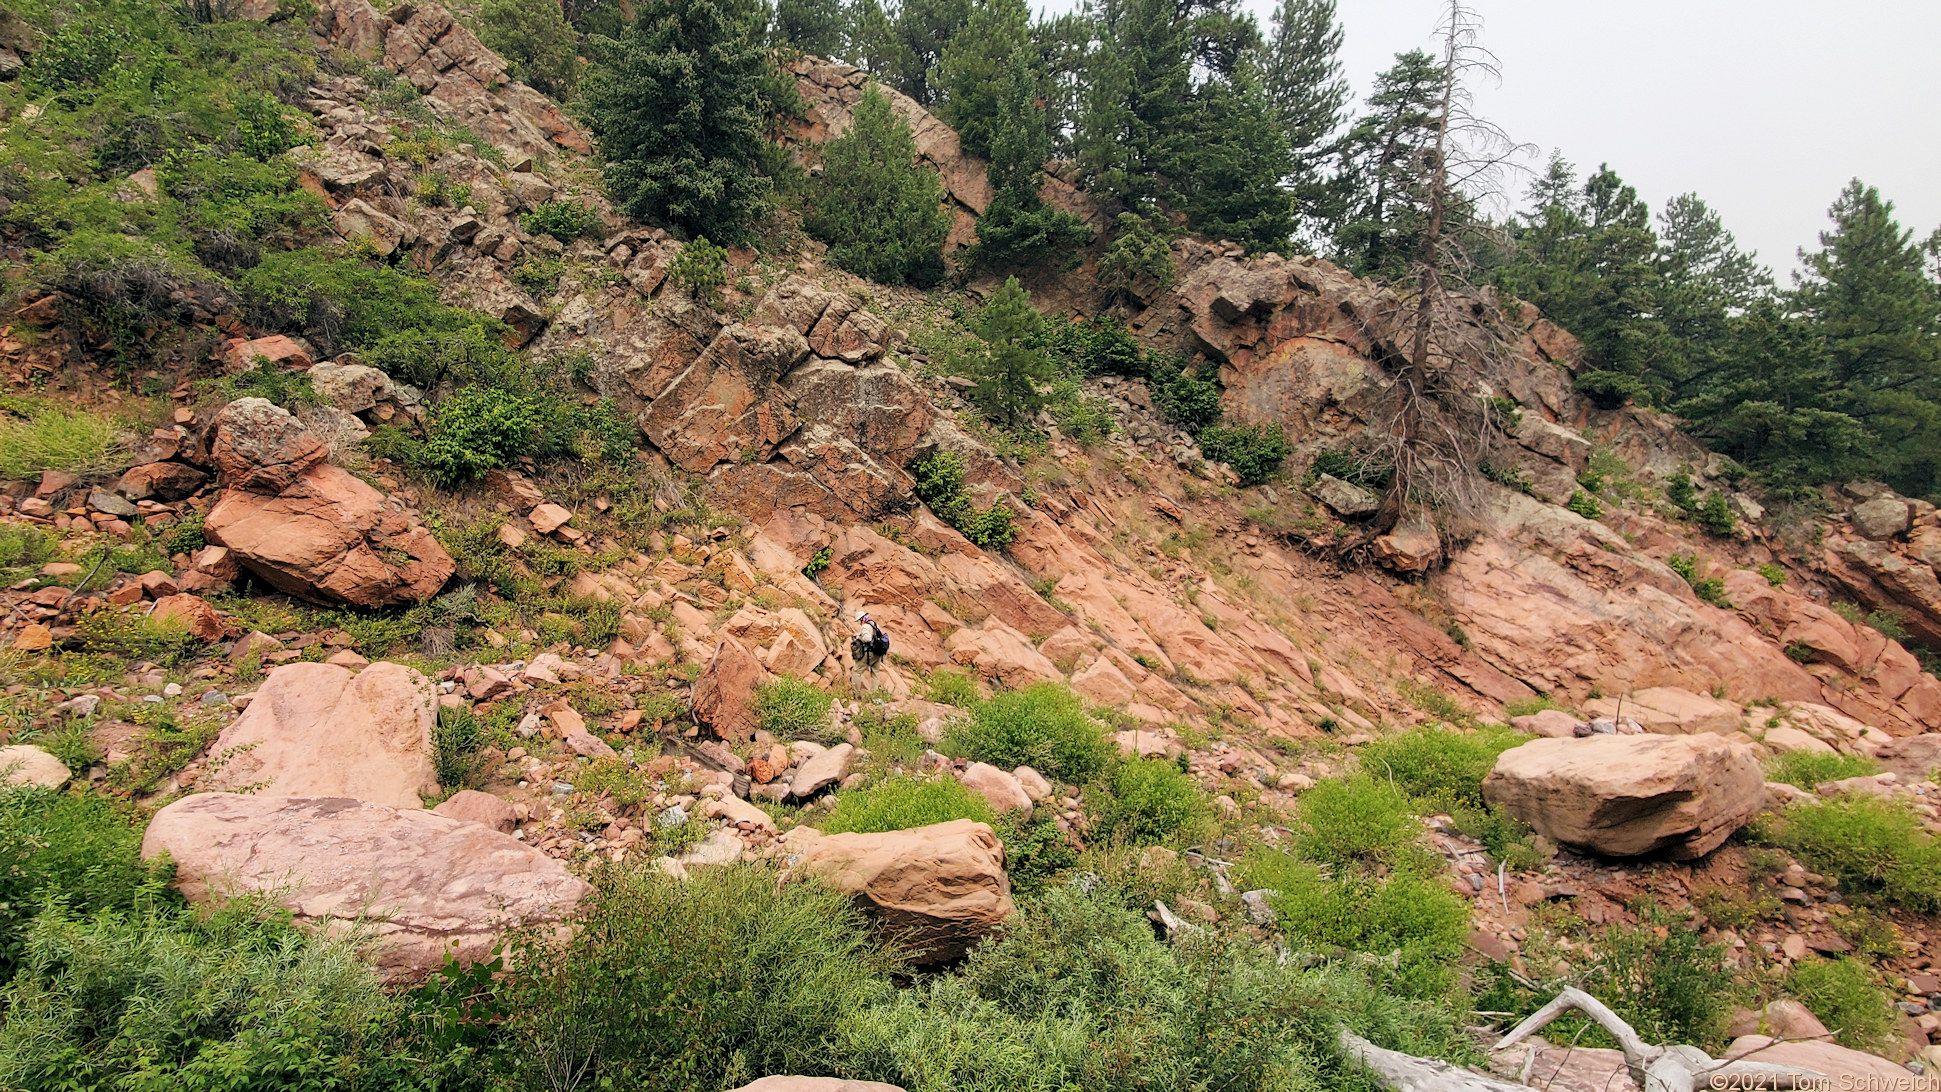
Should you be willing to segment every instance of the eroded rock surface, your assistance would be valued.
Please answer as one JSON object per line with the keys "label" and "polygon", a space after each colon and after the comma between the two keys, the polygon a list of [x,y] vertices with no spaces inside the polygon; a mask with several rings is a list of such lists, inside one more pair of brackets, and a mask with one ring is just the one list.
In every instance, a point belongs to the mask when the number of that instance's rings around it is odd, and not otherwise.
{"label": "eroded rock surface", "polygon": [[356,672],[336,664],[297,662],[277,667],[256,693],[247,710],[219,735],[213,751],[222,760],[212,779],[216,787],[252,790],[275,796],[342,796],[398,808],[418,808],[438,787],[430,750],[437,698],[430,682],[418,672],[403,665],[381,661]]}

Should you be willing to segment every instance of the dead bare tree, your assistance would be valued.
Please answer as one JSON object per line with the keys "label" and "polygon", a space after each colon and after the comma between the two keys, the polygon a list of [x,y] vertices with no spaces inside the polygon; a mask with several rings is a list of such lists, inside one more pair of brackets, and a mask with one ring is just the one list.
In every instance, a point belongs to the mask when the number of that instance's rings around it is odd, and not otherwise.
{"label": "dead bare tree", "polygon": [[[1499,127],[1475,113],[1471,84],[1501,76],[1496,57],[1480,44],[1480,20],[1463,0],[1451,0],[1442,27],[1442,76],[1432,138],[1413,158],[1423,225],[1407,281],[1396,286],[1392,312],[1367,317],[1388,331],[1392,351],[1393,408],[1377,442],[1377,454],[1394,469],[1371,531],[1377,535],[1393,529],[1415,505],[1425,504],[1467,523],[1480,507],[1479,467],[1502,429],[1488,398],[1516,359],[1519,337],[1508,326],[1492,292],[1473,283],[1478,243],[1496,243],[1487,224],[1466,211],[1501,194],[1501,176],[1530,150],[1509,140]],[[1466,215],[1450,216],[1459,204]]]}
{"label": "dead bare tree", "polygon": [[[1700,1088],[1816,1089],[1830,1087],[1828,1076],[1814,1071],[1738,1058],[1716,1059],[1696,1047],[1676,1044],[1651,1045],[1609,1007],[1581,990],[1568,988],[1521,1023],[1493,1047],[1496,1051],[1510,1050],[1568,1011],[1581,1012],[1617,1040],[1631,1074],[1645,1092],[1695,1092]],[[1529,1085],[1473,1072],[1438,1059],[1419,1057],[1379,1047],[1343,1029],[1337,1039],[1344,1054],[1366,1066],[1384,1086],[1400,1092],[1534,1092]]]}

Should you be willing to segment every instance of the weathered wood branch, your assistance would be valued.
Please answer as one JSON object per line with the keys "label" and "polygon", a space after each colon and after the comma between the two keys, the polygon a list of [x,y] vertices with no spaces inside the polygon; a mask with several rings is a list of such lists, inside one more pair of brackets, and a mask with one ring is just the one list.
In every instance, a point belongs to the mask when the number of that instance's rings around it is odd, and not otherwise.
{"label": "weathered wood branch", "polygon": [[[1816,1071],[1737,1058],[1717,1060],[1696,1047],[1678,1044],[1655,1045],[1644,1042],[1635,1030],[1604,1003],[1579,989],[1568,988],[1523,1021],[1493,1047],[1496,1051],[1511,1049],[1569,1011],[1583,1013],[1618,1042],[1633,1077],[1645,1092],[1696,1092],[1726,1078],[1729,1087],[1756,1087],[1780,1090],[1808,1090],[1828,1087],[1828,1077]],[[1381,1048],[1343,1029],[1337,1037],[1343,1053],[1367,1066],[1384,1085],[1398,1092],[1531,1092],[1529,1085],[1481,1075],[1437,1059],[1424,1058]]]}

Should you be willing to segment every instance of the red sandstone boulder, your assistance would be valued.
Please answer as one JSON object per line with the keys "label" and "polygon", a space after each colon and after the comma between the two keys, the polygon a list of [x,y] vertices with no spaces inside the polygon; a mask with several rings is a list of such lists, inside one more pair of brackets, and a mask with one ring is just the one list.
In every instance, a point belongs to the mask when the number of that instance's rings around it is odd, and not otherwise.
{"label": "red sandstone boulder", "polygon": [[989,825],[965,819],[889,833],[828,835],[811,841],[802,852],[798,866],[804,872],[819,875],[839,889],[851,894],[888,932],[910,944],[923,964],[958,958],[1016,912],[1004,866],[1004,849]]}
{"label": "red sandstone boulder", "polygon": [[504,930],[564,923],[591,888],[554,859],[482,824],[340,797],[302,798],[205,793],[184,798],[158,811],[143,839],[144,858],[167,852],[176,866],[176,884],[192,903],[217,903],[236,896],[259,895],[290,911],[299,923],[330,928],[368,930],[375,943],[377,966],[388,978],[422,978],[441,966],[447,953],[466,963],[485,957]]}
{"label": "red sandstone boulder", "polygon": [[217,739],[214,752],[225,759],[205,784],[217,788],[257,787],[264,794],[280,796],[343,796],[399,808],[416,808],[438,788],[431,755],[431,736],[437,700],[431,683],[417,670],[382,661],[355,673],[335,664],[294,662],[272,670],[248,707]]}

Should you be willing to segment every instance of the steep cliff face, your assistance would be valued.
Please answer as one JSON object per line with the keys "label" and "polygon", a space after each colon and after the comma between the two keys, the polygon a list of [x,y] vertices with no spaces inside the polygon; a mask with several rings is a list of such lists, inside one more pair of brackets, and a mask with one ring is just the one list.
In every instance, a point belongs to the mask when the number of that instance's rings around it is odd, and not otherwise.
{"label": "steep cliff face", "polygon": [[[892,317],[921,301],[822,267],[814,251],[785,258],[740,255],[720,310],[695,301],[666,283],[678,241],[613,214],[589,184],[583,135],[436,6],[407,4],[382,15],[363,0],[332,0],[316,23],[327,42],[404,74],[441,115],[479,130],[504,152],[509,168],[454,150],[439,166],[472,186],[470,206],[446,210],[407,200],[406,168],[382,155],[391,122],[355,77],[320,86],[310,104],[325,141],[295,156],[345,237],[403,253],[439,280],[447,299],[504,317],[532,353],[580,359],[589,390],[623,407],[665,469],[707,484],[712,502],[754,521],[778,574],[831,550],[825,584],[874,606],[917,667],[966,662],[1003,681],[1054,676],[1159,724],[1225,712],[1287,734],[1413,718],[1401,684],[1415,678],[1462,689],[1482,708],[1543,693],[1577,702],[1654,687],[1790,704],[1812,723],[1860,723],[1898,735],[1941,726],[1941,688],[1899,644],[1829,609],[1826,588],[1905,610],[1916,636],[1941,636],[1941,596],[1933,593],[1934,513],[1909,509],[1906,527],[1882,539],[1834,535],[1817,574],[1778,588],[1745,567],[1778,560],[1777,539],[1754,521],[1735,538],[1711,539],[1639,502],[1591,520],[1563,508],[1597,453],[1641,486],[1691,465],[1702,488],[1727,489],[1704,452],[1646,411],[1599,412],[1574,391],[1575,339],[1532,312],[1518,317],[1517,366],[1472,377],[1478,392],[1513,400],[1517,418],[1502,446],[1510,488],[1493,486],[1474,532],[1445,541],[1426,523],[1385,554],[1392,566],[1343,571],[1330,545],[1356,532],[1356,518],[1291,481],[1238,490],[1154,410],[1141,381],[1092,380],[1090,390],[1116,407],[1124,431],[1087,449],[1055,437],[1045,458],[1021,467],[974,438],[966,405]],[[1278,423],[1295,444],[1294,468],[1323,451],[1365,446],[1391,415],[1390,372],[1405,337],[1395,296],[1313,257],[1248,256],[1231,244],[1179,241],[1177,285],[1136,301],[1126,320],[1138,337],[1218,367],[1229,421]],[[941,449],[964,456],[974,490],[1020,512],[1018,539],[1000,554],[978,550],[915,503],[909,466]],[[950,194],[962,243],[991,197],[983,163],[964,154],[949,127],[891,93]],[[865,77],[848,67],[805,58],[793,66],[808,109],[794,136],[805,159],[847,126]],[[557,196],[601,209],[601,231],[566,245],[524,229],[519,215]],[[1104,298],[1080,271],[1038,274],[1040,305],[1096,313]],[[551,293],[531,294],[510,274],[529,259],[560,259],[569,271]],[[1727,589],[1705,601],[1666,563],[1677,554]],[[1045,197],[1098,222],[1101,213],[1080,191],[1053,177]]]}

